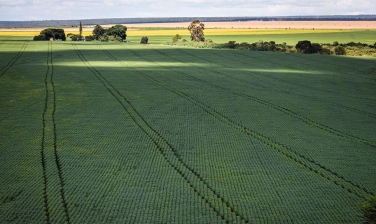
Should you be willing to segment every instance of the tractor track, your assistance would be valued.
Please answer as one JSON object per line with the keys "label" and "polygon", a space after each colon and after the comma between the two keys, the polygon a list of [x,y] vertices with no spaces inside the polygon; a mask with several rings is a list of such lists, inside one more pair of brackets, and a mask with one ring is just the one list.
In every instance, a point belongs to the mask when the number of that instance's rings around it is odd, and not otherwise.
{"label": "tractor track", "polygon": [[[44,81],[46,93],[44,110],[42,114],[43,126],[42,131],[43,129],[42,137],[41,152],[43,173],[44,185],[44,196],[45,210],[47,218],[47,223],[51,223],[52,219],[50,209],[52,209],[49,203],[48,195],[47,190],[48,186],[47,167],[46,152],[47,144],[45,140],[47,137],[47,133],[46,129],[49,115],[51,117],[53,129],[53,136],[54,162],[56,166],[58,172],[60,189],[60,194],[62,201],[64,209],[66,220],[68,224],[70,223],[69,212],[68,214],[67,204],[65,196],[64,185],[64,181],[62,171],[62,167],[57,150],[57,143],[56,124],[55,120],[56,102],[56,94],[53,81],[54,69],[52,57],[52,43],[50,42],[48,43],[47,70]],[[51,109],[52,105],[52,113],[50,114],[48,113]]]}
{"label": "tractor track", "polygon": [[[326,125],[320,123],[314,120],[299,114],[288,108],[276,105],[260,98],[250,95],[242,93],[235,92],[225,87],[220,86],[206,81],[190,75],[186,75],[198,81],[211,86],[224,90],[231,93],[242,97],[247,98],[253,101],[267,106],[273,109],[277,110],[286,114],[303,122],[310,126],[315,127],[324,131],[332,135],[336,135],[336,136],[345,138],[351,140],[360,142],[371,147],[376,148],[376,143],[373,141],[365,139],[349,134],[343,132],[335,129]],[[181,61],[183,63],[190,64],[190,66],[196,67],[210,72],[216,74],[227,77],[229,76],[225,73],[221,72],[212,70],[207,68],[198,66],[187,62]],[[169,56],[158,50],[154,50],[163,55],[169,58]],[[210,63],[213,63],[208,60],[204,60]],[[174,60],[178,60],[175,57]],[[198,57],[197,55],[193,57]]]}
{"label": "tractor track", "polygon": [[[183,161],[175,149],[162,135],[151,126],[149,124],[138,111],[129,100],[124,97],[104,76],[89,63],[77,47],[72,42],[72,45],[79,57],[86,66],[104,86],[110,93],[121,105],[133,121],[155,145],[165,160],[187,183],[198,196],[208,204],[211,209],[223,220],[229,223],[234,221],[246,223],[250,222],[237,211],[217,192],[192,168]],[[130,67],[127,67],[132,71],[145,78],[144,74]],[[105,53],[114,60],[115,58],[99,45],[98,46],[102,48]],[[227,218],[229,213],[232,217],[232,219]],[[116,60],[124,66],[126,65],[118,60]],[[221,207],[215,206],[220,204]],[[222,206],[225,210],[221,209]]]}
{"label": "tractor track", "polygon": [[[284,90],[280,90],[280,92],[283,92],[287,94],[295,95],[301,97],[308,98],[315,101],[320,102],[325,102],[333,106],[364,115],[372,118],[376,118],[376,114],[361,110],[356,108],[350,107],[340,104],[331,102],[323,98],[317,99],[317,97],[314,97],[301,94],[293,93],[289,91]],[[264,89],[268,89],[270,92],[269,87],[261,84],[257,84],[241,78],[233,77],[233,76],[230,78],[240,82],[243,83],[245,82],[255,86],[257,86]],[[195,56],[210,63],[215,64],[219,66],[231,69],[235,69],[235,68],[224,64],[211,61],[196,55]],[[263,76],[273,80],[273,79],[279,82],[284,82],[295,86],[298,84],[291,82],[289,82],[283,79],[280,79],[275,77]],[[213,52],[209,52],[212,54],[218,57],[226,58],[222,55],[214,54]],[[237,61],[237,63],[240,63],[249,66],[249,63],[241,62],[242,61]],[[297,85],[299,86],[305,87],[309,87],[311,86],[301,85]],[[164,53],[159,51],[158,53],[159,53],[163,55]],[[183,63],[187,63],[180,60],[179,61]],[[232,59],[226,57],[227,60]],[[275,90],[273,91],[277,92],[279,91]],[[179,60],[178,59],[174,58],[175,60]],[[316,89],[320,92],[321,90]],[[184,53],[189,54],[189,53],[184,52]],[[193,56],[191,53],[190,56]],[[229,77],[228,75],[227,78]]]}
{"label": "tractor track", "polygon": [[10,60],[6,66],[1,69],[0,74],[0,78],[9,70],[22,55],[24,52],[29,42],[30,41],[26,41],[21,48],[21,50],[15,57]]}
{"label": "tractor track", "polygon": [[[119,63],[135,72],[141,76],[182,97],[186,99],[197,106],[201,108],[210,115],[216,119],[240,131],[245,133],[250,136],[262,142],[276,150],[285,156],[293,160],[311,171],[316,173],[326,179],[345,190],[362,198],[367,199],[371,196],[375,195],[374,193],[359,185],[351,181],[346,179],[342,176],[310,158],[300,153],[295,151],[287,146],[283,144],[279,143],[270,137],[263,134],[255,131],[233,121],[211,107],[190,96],[185,93],[178,90],[166,84],[162,84],[155,79],[135,69],[130,66],[125,64],[105,50],[102,50],[107,54]],[[135,56],[139,55],[137,52],[130,50]],[[146,61],[152,62],[149,58]]]}

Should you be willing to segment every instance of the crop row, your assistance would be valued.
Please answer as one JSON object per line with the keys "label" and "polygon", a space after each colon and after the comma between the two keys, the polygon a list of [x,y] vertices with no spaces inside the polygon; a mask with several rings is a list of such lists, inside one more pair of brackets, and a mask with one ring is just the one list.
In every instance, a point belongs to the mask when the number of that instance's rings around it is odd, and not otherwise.
{"label": "crop row", "polygon": [[[42,129],[41,156],[43,172],[44,188],[43,190],[44,194],[45,211],[48,223],[62,222],[58,219],[61,216],[60,211],[55,209],[58,207],[63,206],[64,214],[65,218],[62,219],[68,223],[69,223],[69,216],[67,208],[67,203],[65,199],[64,185],[64,181],[61,168],[61,164],[57,150],[56,124],[55,120],[56,102],[56,93],[54,83],[53,81],[54,69],[52,58],[52,44],[51,41],[48,45],[47,58],[47,69],[44,81],[46,94],[45,97],[45,106],[42,115],[43,128]],[[57,174],[55,173],[54,169],[57,169]]]}
{"label": "crop row", "polygon": [[[231,91],[230,89],[210,83],[195,77],[195,79],[201,82],[205,82],[207,84],[230,92],[236,95],[248,98],[249,99],[258,103],[266,105],[274,109],[282,112],[303,122],[309,125],[314,126],[328,133],[336,135],[345,138],[361,142],[376,149],[376,142],[369,140],[349,134],[333,128],[327,125],[322,124],[316,121],[298,113],[289,108],[283,107],[266,101],[257,97],[242,93]],[[212,70],[204,67],[199,67],[210,72],[225,75],[227,77],[232,77],[216,70]],[[199,57],[201,56],[191,55],[193,57]],[[200,59],[207,60],[202,58]],[[194,66],[196,65],[191,65]]]}
{"label": "crop row", "polygon": [[[320,123],[303,115],[301,115],[291,109],[280,106],[266,101],[257,97],[242,93],[236,92],[224,87],[211,83],[205,81],[199,78],[185,74],[188,76],[200,82],[202,82],[212,86],[223,90],[228,91],[236,95],[247,98],[253,101],[261,104],[266,105],[273,109],[280,111],[305,123],[312,126],[316,127],[327,132],[328,133],[332,134],[349,139],[361,142],[372,147],[376,148],[375,142],[366,139],[342,132],[326,125]],[[226,76],[227,77],[232,77],[216,70],[212,70],[204,67],[200,67],[200,69]],[[193,57],[198,57],[209,62],[212,62],[204,58],[196,55],[190,55]],[[167,55],[158,50],[155,50],[161,54],[168,57]],[[194,66],[199,67],[193,64],[192,64],[189,66]],[[184,63],[188,62],[180,61]],[[179,60],[178,58],[174,60]]]}
{"label": "crop row", "polygon": [[[260,73],[253,73],[253,78],[251,82],[247,79],[241,78],[234,76],[229,76],[225,77],[234,80],[238,81],[239,85],[246,83],[249,85],[260,87],[262,89],[266,89],[277,93],[281,92],[285,93],[289,95],[295,95],[301,97],[318,102],[324,102],[336,107],[341,108],[346,110],[364,115],[372,118],[376,118],[376,114],[372,113],[356,108],[343,105],[337,102],[333,102],[328,100],[324,97],[300,94],[293,91],[286,90],[282,88],[278,90],[270,87],[263,84],[263,80],[260,80],[261,84],[254,81],[259,77],[275,80],[278,84],[279,87],[281,83],[286,83],[290,85],[297,86],[301,87],[305,89],[312,89],[315,91],[322,91],[322,89],[315,88],[311,85],[305,85],[300,82],[291,82],[286,79],[275,76],[271,76],[266,73],[258,74]],[[208,62],[208,63],[215,64],[220,67],[231,69],[236,69],[236,67],[232,66],[231,67],[231,63],[221,63],[212,59],[213,60],[209,60],[199,55],[195,55],[195,57],[199,58]],[[207,51],[212,55],[225,59],[226,61],[233,60],[234,56],[226,54],[220,54],[215,51]],[[251,58],[263,63],[268,62],[268,60],[262,60],[256,57],[252,57],[248,54],[246,58]],[[245,62],[241,60],[237,60],[236,62],[245,66],[249,66],[251,62]],[[252,68],[265,68],[256,64],[252,64]],[[181,51],[182,53],[192,55],[184,51]],[[297,69],[295,67],[289,66],[293,69]],[[159,51],[158,52],[163,54],[163,52]],[[244,58],[242,57],[235,57],[238,58]],[[276,63],[274,61],[273,65]],[[240,55],[244,56],[243,54]]]}
{"label": "crop row", "polygon": [[22,55],[24,52],[29,42],[30,41],[26,41],[22,46],[20,52],[10,60],[7,64],[0,72],[0,78],[9,70]]}
{"label": "crop row", "polygon": [[[300,153],[296,152],[289,148],[287,146],[277,142],[269,137],[259,133],[255,132],[255,131],[234,122],[227,118],[223,113],[219,112],[214,109],[178,90],[172,87],[167,85],[163,85],[153,78],[149,76],[146,78],[157,84],[189,100],[195,104],[199,106],[212,115],[217,119],[223,122],[231,124],[235,128],[244,132],[256,138],[266,144],[277,150],[291,159],[303,165],[312,171],[319,174],[325,178],[332,181],[336,184],[339,182],[336,179],[341,179],[342,183],[341,187],[348,190],[350,193],[354,193],[361,197],[369,197],[363,195],[372,195],[372,193],[363,187],[356,184],[351,181],[344,179],[344,177],[317,162],[312,159],[307,157]],[[330,176],[334,174],[335,178],[331,179],[320,172],[319,170],[324,170],[329,173]],[[130,50],[135,56],[143,57],[134,51]],[[195,77],[194,78],[204,82],[209,85],[214,85],[214,84],[206,82]],[[314,168],[308,166],[309,163],[314,164]],[[179,71],[179,74],[189,75],[183,72]],[[149,59],[145,60],[149,62],[156,63]],[[285,151],[288,151],[292,154],[286,154]],[[239,92],[234,94],[242,96]],[[354,187],[358,192],[353,192]],[[350,183],[350,186],[346,187],[344,186]],[[218,87],[223,89],[223,87]],[[232,92],[230,91],[226,89],[227,91]]]}
{"label": "crop row", "polygon": [[[224,220],[228,222],[233,219],[247,223],[248,221],[225,201],[226,200],[220,196],[196,171],[185,163],[170,143],[156,130],[151,126],[148,123],[132,104],[97,70],[93,67],[90,64],[75,45],[73,46],[80,58],[84,63],[101,82],[123,107],[124,109],[132,119],[137,126],[143,131],[156,146],[166,161],[182,178],[186,180],[193,191],[197,194]],[[145,74],[139,72],[130,67],[130,69],[140,75],[144,76]],[[227,215],[226,213],[233,213],[232,217]],[[220,207],[228,207],[224,210]]]}

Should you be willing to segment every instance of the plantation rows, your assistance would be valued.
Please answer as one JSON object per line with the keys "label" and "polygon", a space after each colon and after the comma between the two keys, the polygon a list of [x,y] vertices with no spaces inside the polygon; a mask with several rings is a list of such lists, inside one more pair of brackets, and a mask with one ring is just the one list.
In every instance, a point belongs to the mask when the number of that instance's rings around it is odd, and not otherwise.
{"label": "plantation rows", "polygon": [[32,223],[352,223],[360,222],[357,204],[376,194],[375,172],[375,93],[374,60],[310,55],[299,56],[286,54],[221,50],[206,50],[123,44],[43,42],[37,43],[19,41],[0,46],[0,75],[0,97],[2,108],[0,116],[1,134],[1,156],[0,219],[1,223],[27,222]]}

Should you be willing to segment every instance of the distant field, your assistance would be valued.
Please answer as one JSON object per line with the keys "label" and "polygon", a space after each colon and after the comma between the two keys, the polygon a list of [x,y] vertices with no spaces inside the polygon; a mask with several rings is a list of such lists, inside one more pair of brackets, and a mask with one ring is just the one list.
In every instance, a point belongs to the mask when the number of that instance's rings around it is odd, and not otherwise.
{"label": "distant field", "polygon": [[[245,42],[268,41],[275,41],[278,43],[286,42],[287,44],[294,45],[301,40],[309,40],[313,42],[324,43],[332,43],[335,41],[342,43],[352,42],[350,41],[372,44],[376,43],[376,30],[368,30],[370,31],[356,29],[356,30],[323,29],[319,30],[305,29],[238,29],[219,29],[211,28],[204,31],[206,39],[211,39],[216,43],[226,43],[229,41]],[[176,28],[144,28],[133,28],[127,31],[127,40],[138,44],[143,36],[148,36],[150,44],[162,44],[166,42],[170,42],[172,37],[176,34],[182,35],[184,39],[190,40],[190,35],[188,29]],[[0,31],[0,36],[17,36],[32,37],[39,34],[39,31]],[[92,35],[92,31],[84,31],[83,36]],[[71,33],[78,33],[78,31],[66,31],[66,34]]]}
{"label": "distant field", "polygon": [[329,223],[361,223],[358,204],[376,195],[376,128],[376,58],[291,54],[228,50],[183,48],[153,45],[91,42],[34,42],[0,35],[0,223]]}

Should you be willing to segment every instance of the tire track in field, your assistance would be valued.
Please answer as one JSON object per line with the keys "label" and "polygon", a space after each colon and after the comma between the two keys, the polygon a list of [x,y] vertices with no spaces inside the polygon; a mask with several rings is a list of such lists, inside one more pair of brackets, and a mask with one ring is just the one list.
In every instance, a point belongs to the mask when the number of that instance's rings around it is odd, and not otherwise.
{"label": "tire track in field", "polygon": [[[142,76],[152,82],[157,84],[166,89],[188,100],[192,103],[201,108],[206,112],[218,120],[233,127],[262,142],[276,150],[287,157],[302,165],[311,171],[316,173],[351,193],[363,198],[366,199],[370,196],[375,195],[375,194],[363,187],[355,183],[350,180],[347,180],[342,176],[310,158],[292,149],[287,146],[276,141],[270,137],[263,134],[255,131],[233,121],[211,107],[188,95],[187,94],[176,89],[171,86],[159,82],[153,78],[134,69],[112,56],[116,60],[124,66],[133,70],[134,70]],[[150,59],[147,59],[141,56],[136,52],[132,50],[128,49],[130,51],[136,56],[147,61],[151,63],[158,64]],[[179,72],[181,74],[185,74],[187,73]]]}
{"label": "tire track in field", "polygon": [[[49,168],[53,169],[53,167],[49,167],[49,162],[47,159],[47,149],[53,144],[53,156],[54,160],[53,162],[56,166],[59,178],[58,183],[60,189],[59,191],[66,221],[70,224],[70,220],[65,197],[64,185],[64,181],[62,173],[61,164],[57,150],[57,145],[56,124],[55,120],[56,102],[56,94],[54,85],[53,81],[54,69],[52,57],[52,42],[49,42],[48,45],[47,70],[46,75],[44,80],[46,92],[45,102],[45,106],[44,110],[42,114],[43,123],[42,146],[41,155],[42,153],[42,164],[44,180],[44,198],[46,214],[48,223],[54,222],[54,217],[52,217],[53,210],[55,212],[56,204],[51,207],[50,203],[52,199],[57,199],[51,197],[49,200],[48,194],[49,182],[53,182],[53,179],[50,175],[50,181],[47,174]],[[51,129],[51,124],[47,124],[52,122],[52,135],[54,136],[49,136],[48,129]],[[45,139],[52,137],[53,141],[51,143]],[[49,194],[53,195],[53,191]]]}
{"label": "tire track in field", "polygon": [[61,161],[60,161],[57,149],[57,134],[55,117],[56,107],[56,95],[55,86],[53,81],[54,71],[53,59],[52,54],[52,42],[50,42],[51,44],[51,59],[50,57],[52,70],[50,78],[50,83],[52,88],[53,96],[53,107],[51,117],[52,115],[53,131],[53,147],[54,151],[55,161],[57,167],[60,183],[60,188],[61,186],[60,192],[64,208],[64,211],[66,216],[66,220],[68,224],[70,223],[70,218],[68,210],[67,205],[64,188],[65,184],[63,176]]}
{"label": "tire track in field", "polygon": [[[355,141],[360,142],[371,147],[376,148],[376,142],[358,137],[351,134],[348,134],[333,128],[327,125],[322,124],[316,121],[298,113],[288,108],[276,105],[260,98],[250,95],[242,93],[232,91],[231,89],[211,83],[191,75],[185,74],[195,80],[200,82],[231,93],[235,95],[243,97],[263,105],[265,105],[273,109],[277,110],[306,124],[324,131],[329,134]],[[190,64],[191,67],[196,67],[208,71],[212,73],[221,75],[226,77],[230,77],[225,73],[217,71],[186,62],[180,60],[183,63]],[[187,54],[193,57],[199,58],[208,62],[211,63],[213,62],[198,56],[182,51],[182,52]],[[153,49],[162,55],[169,57],[168,55],[158,50]],[[179,60],[179,59],[174,58],[174,60]]]}
{"label": "tire track in field", "polygon": [[46,128],[46,116],[48,105],[49,92],[48,87],[48,82],[47,82],[50,71],[50,45],[48,45],[47,58],[47,71],[45,75],[45,79],[44,79],[46,95],[45,96],[45,105],[44,110],[42,114],[42,131],[41,152],[41,158],[43,174],[44,188],[43,187],[44,203],[44,210],[46,215],[47,223],[50,224],[50,218],[48,202],[47,188],[48,182],[46,171],[46,163],[45,148]]}
{"label": "tire track in field", "polygon": [[[308,96],[302,94],[292,93],[289,91],[280,90],[280,91],[285,93],[311,99],[312,100],[319,102],[325,102],[333,106],[364,115],[372,118],[376,118],[376,114],[365,111],[340,104],[331,102],[325,99],[319,98],[321,99],[317,99],[317,97]],[[255,86],[261,87],[264,89],[268,89],[269,92],[269,87],[261,84],[257,84],[244,79],[231,76],[232,77],[226,76],[228,78],[236,80],[242,83],[244,83],[245,82]],[[237,69],[226,64],[224,64],[213,61],[208,60],[199,56],[195,56],[203,60],[205,60],[210,63],[215,64],[219,66],[224,67],[231,69]],[[280,82],[284,82],[289,84],[296,85],[295,83],[274,77],[266,76],[262,76]],[[222,55],[216,54],[211,51],[209,52],[214,55],[222,58],[226,58],[226,60],[232,60],[232,58],[230,57],[226,57]],[[241,61],[237,61],[237,63],[240,63],[249,66],[249,63],[246,63]],[[175,58],[173,59],[178,60],[181,62],[186,63],[181,60]],[[274,90],[272,91],[279,92],[275,90]],[[157,52],[160,53],[161,55],[161,52]]]}
{"label": "tire track in field", "polygon": [[[124,97],[105,77],[88,62],[76,45],[72,43],[72,45],[81,60],[110,93],[121,105],[133,121],[155,145],[165,160],[187,183],[200,198],[206,202],[209,206],[221,219],[226,221],[226,223],[235,222],[249,223],[249,221],[237,211],[217,192],[192,168],[182,160],[174,147],[157,131],[146,121],[129,100]],[[131,67],[127,66],[130,70],[143,77],[145,75]],[[105,53],[114,60],[107,51],[102,48]],[[126,66],[121,61],[116,60],[124,66]]]}
{"label": "tire track in field", "polygon": [[[109,57],[123,66],[124,66],[131,69],[133,71],[144,78],[148,79],[148,80],[161,86],[161,83],[147,75],[141,72],[140,72],[133,68],[125,64],[109,52],[107,50],[103,49],[101,45],[97,45],[102,49],[103,52],[109,56]],[[130,51],[136,56],[150,63],[152,63],[157,65],[159,64],[155,62],[140,55],[136,52],[130,49],[127,49]],[[175,89],[167,88],[166,87],[162,85],[162,87],[163,87],[169,91],[174,93],[181,97],[183,93],[180,91]],[[282,198],[278,192],[274,189],[273,189],[280,201],[282,201]],[[270,180],[270,178],[267,172],[266,171],[266,175]],[[230,203],[226,202],[227,206],[231,206]],[[177,72],[184,75],[186,74],[182,72]],[[259,159],[260,163],[263,164],[263,161]],[[259,154],[257,153],[258,158],[260,158]],[[184,99],[187,100],[187,98],[183,96]],[[162,73],[158,72],[156,72],[160,74]],[[193,103],[193,104],[197,106],[197,105]],[[193,100],[197,101],[196,99]],[[203,109],[202,107],[199,108]],[[206,112],[208,112],[204,110],[206,109],[203,110]],[[176,154],[178,154],[177,151]]]}
{"label": "tire track in field", "polygon": [[22,55],[24,52],[29,42],[30,41],[26,41],[21,48],[21,51],[10,61],[8,63],[5,67],[0,70],[0,79],[5,73],[5,72],[9,70]]}
{"label": "tire track in field", "polygon": [[[283,144],[279,143],[271,138],[261,133],[255,131],[233,121],[211,107],[206,105],[190,96],[164,83],[161,83],[149,76],[140,72],[133,68],[125,64],[119,60],[113,57],[115,61],[115,59],[124,66],[131,69],[133,71],[152,82],[153,82],[170,91],[186,99],[197,106],[201,108],[210,115],[222,122],[231,126],[236,129],[241,131],[262,142],[276,150],[285,156],[293,160],[311,171],[316,173],[326,179],[332,182],[338,186],[359,197],[366,199],[370,196],[375,195],[375,194],[362,187],[355,183],[350,180],[347,180],[342,176],[319,163],[308,157],[295,151]],[[147,61],[152,62],[148,58]],[[136,52],[135,57],[138,53]]]}
{"label": "tire track in field", "polygon": [[[285,93],[311,99],[312,100],[319,102],[325,102],[333,106],[364,115],[372,118],[376,118],[376,114],[365,111],[355,108],[336,103],[334,103],[322,98],[318,99],[316,99],[317,97],[308,96],[302,94],[292,93],[289,91],[280,90],[280,91]],[[270,91],[269,87],[260,84],[256,84],[247,80],[244,79],[231,76],[230,78],[236,80],[240,81],[242,83],[246,82],[247,83],[258,86],[262,87],[269,90]],[[295,83],[286,81],[286,80],[268,76],[262,76],[280,82],[284,82],[292,85],[299,86],[301,86]],[[219,66],[228,68],[232,69],[236,69],[236,68],[220,63],[212,61],[210,61],[206,59],[208,62],[213,63]],[[232,58],[230,57],[226,57],[222,55],[213,53],[211,50],[210,53],[214,55],[222,58],[226,58],[226,60],[232,60]],[[236,62],[244,65],[249,66],[249,63],[239,61]],[[316,89],[320,92],[322,90]],[[275,90],[274,90],[272,91],[279,92]],[[202,59],[199,55],[198,57]]]}
{"label": "tire track in field", "polygon": [[[273,79],[279,82],[285,83],[302,88],[309,89],[320,92],[328,93],[332,94],[333,92],[326,90],[321,89],[313,87],[313,86],[301,84],[302,83],[291,82],[286,80],[271,76],[268,76],[269,79]],[[277,64],[283,67],[290,68],[296,70],[305,71],[294,67],[285,65],[280,63],[273,63],[269,61],[260,59],[259,58],[250,56],[251,55],[244,54],[240,52],[237,52],[233,51],[235,52],[234,54],[245,56],[249,58],[251,58],[264,63],[267,62],[272,65],[276,65]],[[226,57],[221,54],[217,54],[212,51],[207,51],[212,54],[220,57],[225,58],[232,60],[232,58],[230,57]],[[355,97],[351,95],[348,95],[345,97],[358,99],[362,99],[373,100],[371,99],[365,98]],[[250,62],[237,61],[237,63],[243,64],[247,66],[251,65],[248,63]],[[235,78],[233,77],[232,77],[230,78]]]}

